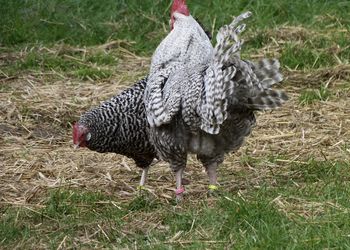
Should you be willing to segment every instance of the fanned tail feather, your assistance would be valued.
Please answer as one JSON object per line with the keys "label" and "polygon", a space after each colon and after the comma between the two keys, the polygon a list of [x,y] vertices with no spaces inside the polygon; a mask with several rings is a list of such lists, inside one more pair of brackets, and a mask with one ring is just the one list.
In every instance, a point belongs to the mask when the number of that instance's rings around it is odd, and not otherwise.
{"label": "fanned tail feather", "polygon": [[252,68],[255,74],[262,85],[263,88],[269,88],[273,85],[282,81],[283,77],[281,73],[279,72],[280,68],[280,64],[278,60],[276,59],[263,59],[255,63],[252,64]]}
{"label": "fanned tail feather", "polygon": [[[223,69],[226,64],[230,62],[231,58],[240,51],[243,41],[238,40],[238,35],[245,30],[245,24],[237,25],[243,20],[251,16],[251,12],[246,12],[234,19],[230,25],[226,25],[221,28],[220,29],[217,36],[217,44],[214,49],[213,59],[207,71],[207,74],[204,81],[205,83],[205,103],[201,112],[203,121],[201,127],[206,133],[215,134],[219,133],[220,125],[227,119],[227,96],[233,92],[233,86],[230,80],[232,79],[236,72],[234,67]],[[232,40],[235,42],[232,45]]]}
{"label": "fanned tail feather", "polygon": [[241,21],[249,17],[251,13],[247,12],[234,19],[230,25],[223,26],[219,31],[217,37],[217,44],[214,49],[213,57],[212,61],[207,70],[204,79],[204,85],[203,104],[200,111],[202,120],[201,129],[210,134],[219,134],[220,127],[227,117],[227,113],[228,105],[233,105],[238,104],[252,110],[260,110],[273,109],[279,107],[288,99],[286,94],[282,91],[270,89],[275,84],[281,82],[283,78],[280,72],[280,62],[276,59],[263,59],[257,62],[251,62],[240,59],[240,50],[244,40],[239,40],[239,34],[245,30],[245,24],[238,25]]}
{"label": "fanned tail feather", "polygon": [[265,110],[274,109],[281,106],[284,102],[288,100],[288,97],[283,91],[270,89],[259,93],[257,96],[248,98],[246,106],[251,109],[254,110]]}

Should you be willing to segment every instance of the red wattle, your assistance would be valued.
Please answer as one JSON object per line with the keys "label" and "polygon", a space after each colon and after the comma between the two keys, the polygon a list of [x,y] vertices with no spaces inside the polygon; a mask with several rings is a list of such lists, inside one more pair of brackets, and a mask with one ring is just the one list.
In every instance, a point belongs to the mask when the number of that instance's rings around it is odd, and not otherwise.
{"label": "red wattle", "polygon": [[79,127],[77,123],[76,122],[73,126],[73,144],[78,145],[79,133],[79,128],[77,127]]}

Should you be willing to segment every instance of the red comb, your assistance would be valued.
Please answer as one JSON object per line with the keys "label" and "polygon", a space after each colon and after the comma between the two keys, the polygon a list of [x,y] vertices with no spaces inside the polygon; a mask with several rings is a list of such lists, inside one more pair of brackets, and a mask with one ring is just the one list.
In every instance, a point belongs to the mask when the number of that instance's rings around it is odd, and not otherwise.
{"label": "red comb", "polygon": [[171,12],[171,16],[174,12],[178,12],[187,16],[191,15],[190,14],[189,10],[186,4],[186,0],[174,0],[172,5]]}

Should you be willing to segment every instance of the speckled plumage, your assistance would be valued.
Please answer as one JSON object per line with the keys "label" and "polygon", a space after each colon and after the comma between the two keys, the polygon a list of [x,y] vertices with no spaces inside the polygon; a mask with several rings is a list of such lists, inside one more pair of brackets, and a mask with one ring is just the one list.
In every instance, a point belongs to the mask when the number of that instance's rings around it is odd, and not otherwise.
{"label": "speckled plumage", "polygon": [[164,99],[162,95],[162,88],[168,76],[180,68],[185,67],[191,68],[200,65],[204,65],[208,64],[213,52],[213,48],[207,35],[198,22],[191,16],[186,16],[179,13],[174,14],[176,20],[173,29],[157,48],[153,55],[150,70],[148,82],[145,93],[145,102],[147,113],[147,118],[151,127],[155,126],[159,126],[170,121],[172,112],[166,109],[164,103]]}
{"label": "speckled plumage", "polygon": [[146,86],[147,78],[144,78],[129,88],[93,109],[82,115],[78,123],[88,128],[91,135],[91,139],[87,141],[87,147],[92,150],[99,152],[111,152],[124,155],[135,160],[136,165],[141,168],[148,167],[156,156],[155,150],[150,142],[148,130],[149,126],[147,122],[145,109],[143,101],[144,90]]}
{"label": "speckled plumage", "polygon": [[198,158],[207,169],[217,165],[223,161],[225,153],[234,152],[243,144],[245,137],[249,135],[255,124],[255,118],[254,111],[259,110],[272,109],[282,105],[287,98],[283,92],[271,89],[272,85],[281,81],[282,77],[279,71],[279,62],[274,59],[264,59],[255,63],[241,59],[239,53],[243,42],[238,39],[238,35],[244,30],[245,25],[238,25],[240,21],[250,16],[250,13],[244,13],[227,26],[220,29],[217,39],[217,43],[211,61],[193,66],[184,64],[169,75],[162,88],[163,108],[169,114],[170,120],[158,126],[150,127],[150,137],[160,157],[170,163],[172,170],[177,172],[185,167],[188,153],[196,154]]}

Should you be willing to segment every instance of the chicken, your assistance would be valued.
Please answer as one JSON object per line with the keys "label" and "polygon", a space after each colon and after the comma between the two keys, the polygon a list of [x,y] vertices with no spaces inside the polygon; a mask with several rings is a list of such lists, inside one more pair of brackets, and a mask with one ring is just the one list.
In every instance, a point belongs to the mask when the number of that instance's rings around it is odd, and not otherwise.
{"label": "chicken", "polygon": [[[76,147],[86,147],[91,150],[103,153],[109,152],[124,155],[133,159],[138,167],[142,169],[142,174],[140,182],[139,189],[143,189],[146,181],[149,168],[153,160],[157,158],[155,149],[149,139],[149,124],[146,118],[146,112],[144,102],[145,89],[148,81],[148,75],[130,87],[99,106],[83,114],[78,122],[73,127],[73,142]],[[198,22],[201,28],[205,33],[208,39],[210,39],[210,33]]]}
{"label": "chicken", "polygon": [[145,93],[145,102],[147,114],[147,118],[151,127],[157,126],[169,122],[171,118],[171,110],[164,109],[164,100],[162,96],[162,88],[164,83],[171,73],[182,67],[195,67],[199,65],[207,65],[213,53],[213,48],[209,38],[201,26],[190,14],[185,0],[174,0],[171,9],[171,31],[160,44],[156,49],[152,57],[148,82]]}
{"label": "chicken", "polygon": [[[229,25],[225,26],[218,31],[217,44],[214,49],[210,61],[193,65],[180,65],[172,72],[168,76],[161,90],[161,95],[163,99],[162,106],[168,120],[160,125],[150,127],[150,138],[155,147],[160,158],[170,163],[170,165],[176,176],[176,190],[177,200],[181,199],[184,188],[182,184],[182,175],[186,165],[188,153],[195,153],[206,169],[209,179],[209,190],[217,190],[217,178],[216,169],[223,160],[226,153],[237,151],[251,131],[255,124],[255,118],[254,111],[260,110],[273,109],[282,105],[287,99],[285,93],[271,88],[273,84],[282,81],[282,76],[279,71],[280,63],[274,59],[264,59],[255,63],[241,59],[239,54],[242,43],[237,36],[245,29],[245,25],[238,25],[241,21],[250,16],[250,11],[239,16]],[[158,116],[163,116],[160,112]]]}
{"label": "chicken", "polygon": [[135,84],[109,100],[104,102],[99,106],[83,114],[78,122],[73,127],[73,143],[78,147],[86,147],[91,150],[103,153],[110,152],[124,155],[134,160],[137,166],[143,169],[139,188],[142,189],[145,184],[147,176],[147,172],[152,162],[156,157],[156,151],[149,139],[149,126],[146,118],[146,114],[143,100],[144,90],[146,86],[147,77]]}

